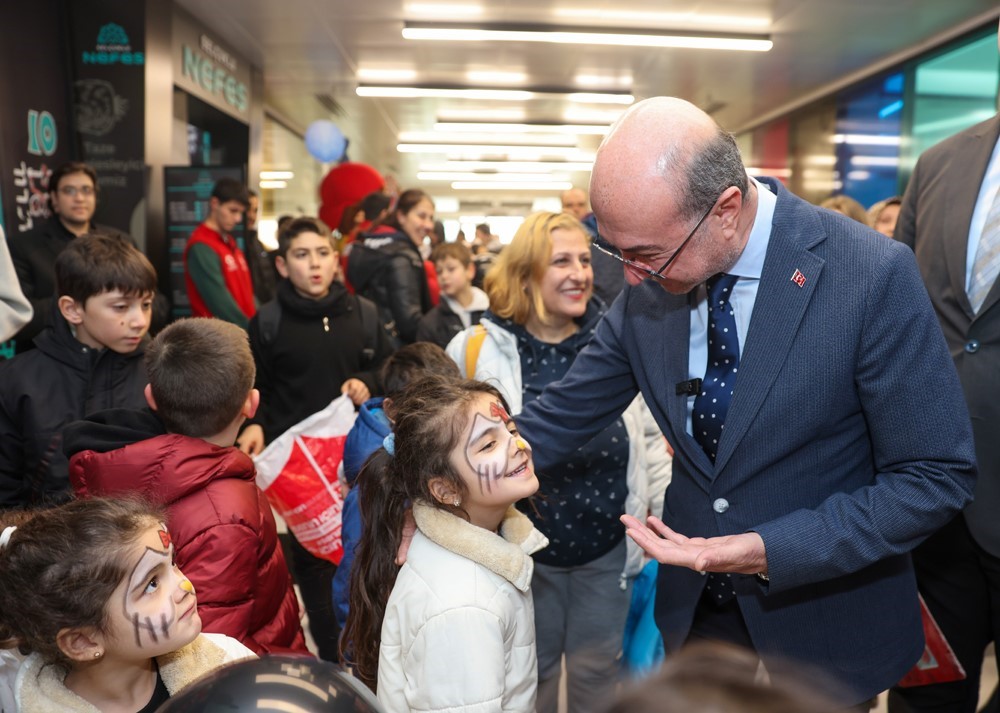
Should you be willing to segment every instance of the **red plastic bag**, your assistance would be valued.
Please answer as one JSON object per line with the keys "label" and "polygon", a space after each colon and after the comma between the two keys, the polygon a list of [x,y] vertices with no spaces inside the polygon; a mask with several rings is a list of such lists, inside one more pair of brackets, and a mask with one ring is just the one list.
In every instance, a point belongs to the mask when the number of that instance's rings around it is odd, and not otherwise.
{"label": "red plastic bag", "polygon": [[922,596],[919,597],[925,640],[925,649],[922,657],[898,684],[901,687],[911,687],[966,679],[966,673],[926,605]]}
{"label": "red plastic bag", "polygon": [[343,459],[344,443],[356,417],[354,407],[349,397],[341,396],[324,409],[309,417],[282,434],[254,459],[257,470],[257,483],[275,510],[284,520],[297,539],[311,554],[338,564],[342,558],[341,519],[343,501],[338,474]]}

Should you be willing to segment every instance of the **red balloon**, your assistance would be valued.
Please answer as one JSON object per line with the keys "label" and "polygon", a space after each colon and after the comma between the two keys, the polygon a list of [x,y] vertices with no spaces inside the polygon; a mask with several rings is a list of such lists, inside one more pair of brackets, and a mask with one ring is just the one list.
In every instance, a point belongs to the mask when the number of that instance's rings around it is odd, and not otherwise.
{"label": "red balloon", "polygon": [[351,162],[344,162],[330,170],[321,183],[319,190],[321,204],[318,215],[331,229],[336,229],[339,225],[345,208],[356,203],[370,193],[384,189],[385,180],[377,170],[367,164]]}

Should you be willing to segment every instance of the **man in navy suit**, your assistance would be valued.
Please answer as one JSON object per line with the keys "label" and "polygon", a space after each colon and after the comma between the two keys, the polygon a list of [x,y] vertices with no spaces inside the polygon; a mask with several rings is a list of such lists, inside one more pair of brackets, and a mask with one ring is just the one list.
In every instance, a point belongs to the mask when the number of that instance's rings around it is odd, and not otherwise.
{"label": "man in navy suit", "polygon": [[[764,661],[777,656],[818,666],[842,684],[844,705],[861,703],[897,682],[922,655],[923,635],[909,551],[969,503],[975,477],[972,432],[955,371],[911,251],[855,222],[802,201],[771,179],[749,180],[733,138],[694,105],[672,98],[653,98],[633,106],[612,129],[600,147],[592,174],[591,199],[605,239],[620,250],[628,285],[564,379],[550,387],[517,418],[540,471],[602,429],[641,391],[676,454],[662,518],[625,519],[629,534],[662,564],[658,580],[656,619],[669,651],[693,639],[724,639],[755,649]],[[706,283],[726,294],[709,312]],[[714,436],[700,424],[719,418]],[[733,356],[720,359],[718,350],[727,343]],[[729,374],[712,371],[725,360]]]}

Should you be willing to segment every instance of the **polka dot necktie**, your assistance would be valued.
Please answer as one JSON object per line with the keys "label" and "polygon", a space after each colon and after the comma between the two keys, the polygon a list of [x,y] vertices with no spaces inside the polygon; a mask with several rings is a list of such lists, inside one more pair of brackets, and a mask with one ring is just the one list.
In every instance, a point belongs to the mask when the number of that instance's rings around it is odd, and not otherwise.
{"label": "polka dot necktie", "polygon": [[692,417],[692,434],[714,464],[731,398],[739,364],[739,344],[734,313],[730,300],[731,293],[737,281],[737,276],[720,273],[707,280],[708,296],[708,361],[701,388],[694,402]]}
{"label": "polka dot necktie", "polygon": [[[739,362],[739,344],[734,313],[730,300],[731,293],[738,279],[735,275],[718,274],[707,280],[708,300],[708,360],[701,390],[696,397],[692,415],[692,434],[714,464],[731,398]],[[708,573],[706,585],[706,594],[716,604],[725,604],[736,596],[730,575],[725,573]]]}

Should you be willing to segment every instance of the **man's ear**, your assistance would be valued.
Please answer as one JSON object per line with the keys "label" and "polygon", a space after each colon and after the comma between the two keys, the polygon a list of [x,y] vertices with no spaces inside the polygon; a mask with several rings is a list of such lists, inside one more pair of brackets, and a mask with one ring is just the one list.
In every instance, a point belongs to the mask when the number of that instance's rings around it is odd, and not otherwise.
{"label": "man's ear", "polygon": [[289,274],[285,258],[279,255],[275,257],[275,265],[276,269],[282,278],[288,278]]}
{"label": "man's ear", "polygon": [[731,186],[722,193],[718,202],[717,209],[720,215],[723,230],[735,230],[738,225],[739,219],[743,206],[743,194],[736,186]]}
{"label": "man's ear", "polygon": [[67,295],[63,295],[58,298],[58,307],[63,318],[67,320],[70,324],[77,325],[81,324],[83,320],[83,314],[85,307],[85,303],[82,304],[73,298]]}
{"label": "man's ear", "polygon": [[105,647],[103,643],[103,637],[93,627],[75,627],[62,629],[57,633],[56,642],[61,652],[71,660],[78,662],[92,662],[101,658],[105,652]]}
{"label": "man's ear", "polygon": [[450,506],[454,505],[455,498],[461,498],[453,483],[443,477],[434,477],[428,481],[428,489],[432,495],[439,503]]}
{"label": "man's ear", "polygon": [[247,418],[253,418],[259,407],[260,401],[260,394],[258,389],[252,389],[245,402],[241,414]]}
{"label": "man's ear", "polygon": [[147,383],[144,389],[144,396],[147,404],[153,411],[157,411],[157,406],[155,401],[151,387],[151,384]]}

